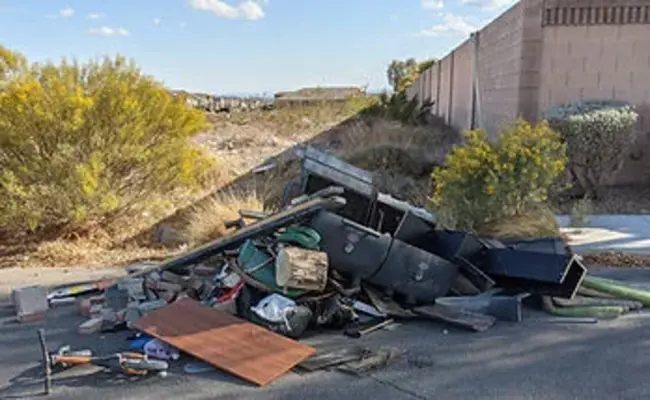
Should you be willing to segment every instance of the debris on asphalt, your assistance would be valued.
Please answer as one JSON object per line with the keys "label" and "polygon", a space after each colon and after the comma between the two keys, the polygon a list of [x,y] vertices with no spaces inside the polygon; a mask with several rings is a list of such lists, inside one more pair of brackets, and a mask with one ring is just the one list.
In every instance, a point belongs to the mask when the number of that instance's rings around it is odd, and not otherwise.
{"label": "debris on asphalt", "polygon": [[15,308],[17,320],[21,322],[31,322],[45,319],[47,311],[49,307],[46,288],[39,286],[30,286],[13,290],[11,296],[13,304]]}
{"label": "debris on asphalt", "polygon": [[300,341],[317,332],[334,331],[362,342],[369,333],[379,337],[399,328],[400,321],[425,320],[482,333],[497,323],[519,323],[525,318],[525,306],[534,306],[568,323],[614,318],[650,304],[650,293],[589,276],[581,258],[570,252],[560,237],[502,241],[437,227],[435,215],[377,191],[372,174],[312,148],[301,149],[303,171],[300,179],[287,183],[280,211],[270,215],[252,210],[241,210],[239,219],[226,222],[235,232],[159,263],[141,263],[127,268],[128,277],[49,292],[42,288],[23,288],[15,291],[14,300],[19,315],[44,315],[49,300],[86,295],[77,300],[79,314],[87,319],[77,328],[82,334],[135,331],[129,350],[173,365],[182,361],[188,374],[221,369],[263,387],[295,367],[309,371],[332,367],[360,375],[384,366],[401,355],[398,349],[369,350],[361,347],[339,348],[319,351]]}
{"label": "debris on asphalt", "polygon": [[477,332],[483,332],[490,328],[496,322],[496,318],[491,316],[470,311],[460,308],[451,307],[436,303],[432,305],[418,307],[414,309],[416,313],[435,321],[439,321]]}
{"label": "debris on asphalt", "polygon": [[402,350],[395,348],[383,348],[376,351],[377,352],[368,351],[363,354],[360,360],[346,363],[337,367],[337,370],[348,373],[360,376],[363,376],[375,370],[385,367],[399,358],[403,357],[404,353]]}
{"label": "debris on asphalt", "polygon": [[260,386],[264,386],[281,376],[314,353],[316,349],[270,331],[260,326],[204,305],[194,300],[186,298],[174,302],[150,313],[133,323],[134,328],[220,369],[228,372]]}
{"label": "debris on asphalt", "polygon": [[372,323],[365,325],[353,326],[349,327],[344,330],[344,334],[353,338],[360,338],[368,334],[373,332],[387,327],[395,322],[395,319],[390,318],[378,323]]}
{"label": "debris on asphalt", "polygon": [[40,345],[44,375],[44,386],[46,395],[51,394],[52,378],[52,373],[56,368],[64,369],[78,365],[96,365],[115,372],[119,372],[128,375],[134,375],[141,376],[146,375],[152,372],[156,372],[164,376],[169,366],[168,362],[157,359],[149,359],[147,355],[130,352],[126,352],[111,354],[104,356],[94,356],[92,351],[88,349],[78,350],[73,351],[69,345],[60,346],[55,352],[50,352],[47,346],[44,329],[39,329],[37,333]]}
{"label": "debris on asphalt", "polygon": [[369,354],[370,350],[364,348],[359,346],[348,346],[348,347],[329,349],[318,349],[316,354],[298,364],[298,367],[307,371],[315,371],[337,366],[354,361],[358,361]]}

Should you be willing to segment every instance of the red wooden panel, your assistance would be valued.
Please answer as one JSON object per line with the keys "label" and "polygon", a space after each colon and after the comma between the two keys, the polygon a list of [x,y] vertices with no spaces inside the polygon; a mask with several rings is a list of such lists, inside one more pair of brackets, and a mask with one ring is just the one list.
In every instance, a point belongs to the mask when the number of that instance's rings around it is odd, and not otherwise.
{"label": "red wooden panel", "polygon": [[316,352],[313,348],[226,313],[203,305],[191,299],[182,299],[150,313],[133,323],[133,328],[146,333],[178,349],[217,367],[258,385],[263,386],[276,379]]}

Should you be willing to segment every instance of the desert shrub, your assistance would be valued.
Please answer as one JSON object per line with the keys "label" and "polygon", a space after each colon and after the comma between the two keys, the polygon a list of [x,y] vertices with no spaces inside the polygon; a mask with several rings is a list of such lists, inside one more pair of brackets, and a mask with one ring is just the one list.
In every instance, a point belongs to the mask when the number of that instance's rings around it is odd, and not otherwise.
{"label": "desert shrub", "polygon": [[152,194],[161,194],[176,188],[195,185],[212,163],[211,159],[189,144],[187,138],[205,127],[203,112],[189,109],[182,98],[172,98],[162,84],[143,74],[134,64],[120,57],[82,64],[67,62],[29,65],[24,72],[13,74],[0,91],[0,219],[0,227],[14,232],[75,225],[104,220],[145,204]]}
{"label": "desert shrub", "polygon": [[569,169],[579,185],[589,196],[596,197],[606,178],[620,169],[624,160],[636,138],[636,125],[639,115],[630,104],[622,101],[608,100],[590,100],[563,104],[551,107],[544,113],[544,117],[554,129],[560,133],[566,142],[569,161]]}
{"label": "desert shrub", "polygon": [[520,118],[516,123],[505,126],[496,142],[489,141],[485,132],[480,130],[466,131],[466,144],[456,147],[448,154],[443,167],[435,168],[432,175],[435,185],[432,204],[442,226],[475,232],[480,228],[499,221],[524,215],[538,209],[546,202],[549,189],[554,181],[564,170],[566,163],[565,148],[558,134],[545,122],[533,126]]}
{"label": "desert shrub", "polygon": [[409,99],[405,91],[401,91],[390,95],[384,92],[380,94],[379,101],[365,110],[364,114],[376,117],[385,118],[398,121],[405,124],[414,125],[421,125],[429,123],[428,117],[431,115],[430,109],[434,103],[430,100],[420,104],[416,97]]}

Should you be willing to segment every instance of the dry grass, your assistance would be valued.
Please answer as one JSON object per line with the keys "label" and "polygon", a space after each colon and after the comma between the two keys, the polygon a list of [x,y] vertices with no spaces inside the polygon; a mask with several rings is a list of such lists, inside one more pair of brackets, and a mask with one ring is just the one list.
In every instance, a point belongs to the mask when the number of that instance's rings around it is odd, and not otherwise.
{"label": "dry grass", "polygon": [[335,126],[343,121],[356,115],[377,102],[376,97],[365,96],[357,98],[352,98],[348,101],[340,102],[329,102],[292,107],[283,107],[271,110],[256,110],[249,112],[226,114],[219,114],[211,116],[210,120],[217,129],[223,124],[231,124],[253,126],[274,131],[280,137],[294,136],[301,131]]}
{"label": "dry grass", "polygon": [[539,209],[533,210],[528,213],[500,221],[485,224],[477,228],[477,233],[482,236],[500,239],[509,239],[551,237],[560,236],[560,228],[557,222],[555,214],[550,208],[540,207]]}
{"label": "dry grass", "polygon": [[230,233],[234,228],[229,229],[225,227],[224,222],[240,219],[239,210],[246,210],[263,211],[264,207],[263,200],[258,197],[256,192],[252,190],[246,191],[234,191],[218,194],[194,206],[188,214],[184,227],[181,232],[183,239],[191,245],[198,245],[224,236]]}
{"label": "dry grass", "polygon": [[379,190],[420,206],[425,206],[432,190],[432,183],[430,175],[434,166],[443,164],[446,155],[454,145],[461,143],[462,138],[458,131],[444,126],[411,126],[384,119],[378,119],[367,121],[360,121],[345,133],[338,149],[333,154],[356,166],[375,173]]}

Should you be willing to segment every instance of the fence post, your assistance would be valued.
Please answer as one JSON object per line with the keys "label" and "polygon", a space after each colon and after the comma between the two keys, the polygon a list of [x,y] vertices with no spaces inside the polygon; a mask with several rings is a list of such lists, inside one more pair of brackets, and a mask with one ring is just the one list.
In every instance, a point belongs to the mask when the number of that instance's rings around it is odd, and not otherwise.
{"label": "fence post", "polygon": [[473,93],[472,116],[472,129],[479,129],[483,128],[482,103],[481,92],[480,88],[479,67],[478,57],[479,49],[479,41],[480,31],[477,31],[471,34],[471,39],[472,45],[471,49],[473,84]]}
{"label": "fence post", "polygon": [[452,126],[453,101],[454,82],[455,68],[455,54],[456,50],[454,48],[450,54],[450,63],[449,86],[448,108],[447,117],[447,123]]}

